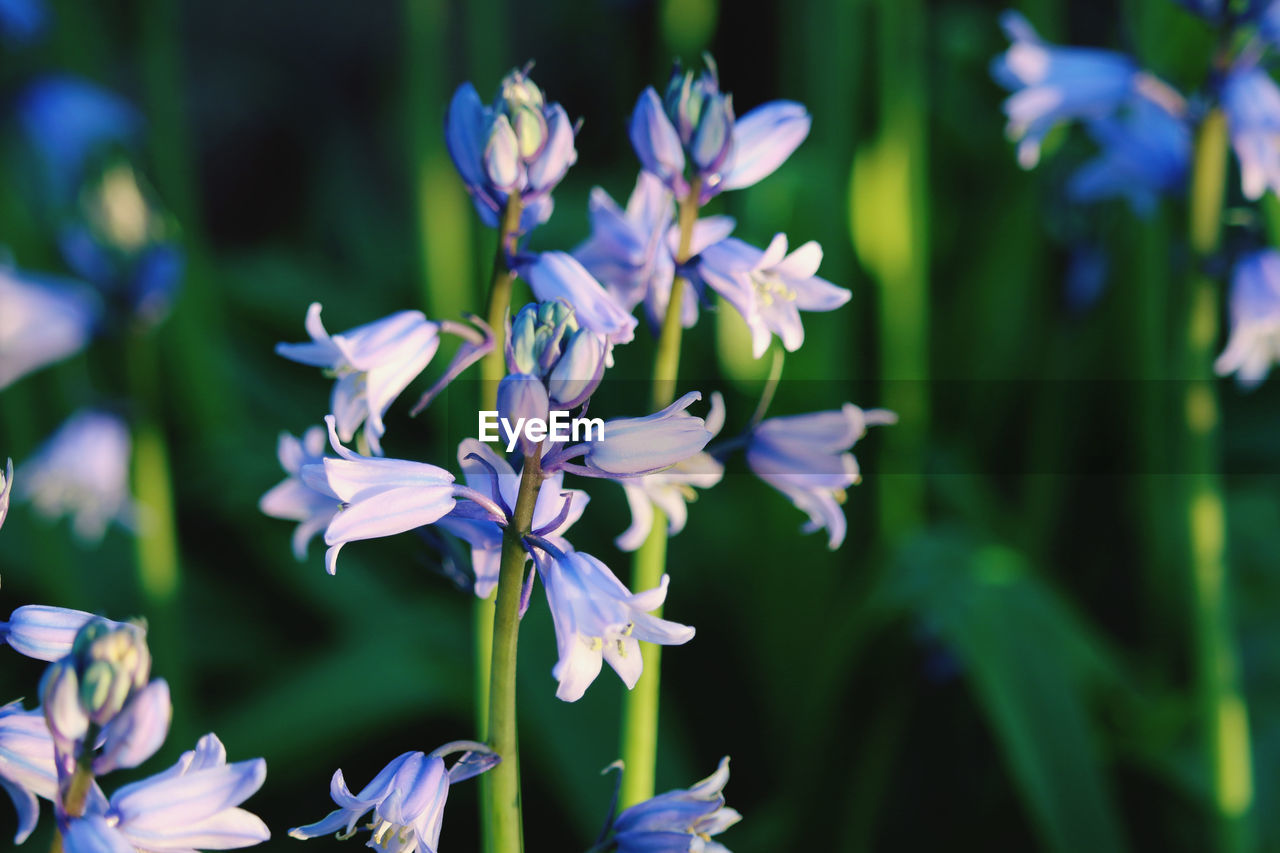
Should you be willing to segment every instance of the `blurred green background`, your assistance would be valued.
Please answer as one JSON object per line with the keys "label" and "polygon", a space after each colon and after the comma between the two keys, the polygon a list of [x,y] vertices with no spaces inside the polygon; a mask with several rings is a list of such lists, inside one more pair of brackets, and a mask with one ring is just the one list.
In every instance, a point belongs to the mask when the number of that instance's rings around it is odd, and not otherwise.
{"label": "blurred green background", "polygon": [[[178,529],[178,588],[162,605],[139,586],[131,537],[116,528],[96,550],[16,504],[0,537],[1,613],[28,602],[53,603],[151,622],[156,672],[175,684],[174,732],[147,774],[214,729],[234,759],[266,757],[268,783],[247,805],[274,829],[268,849],[287,846],[286,829],[324,816],[334,768],[359,787],[396,754],[471,736],[470,599],[432,568],[432,557],[411,535],[347,547],[337,577],[325,576],[318,541],[302,565],[289,552],[291,524],[262,517],[256,500],[282,477],[274,454],[278,431],[301,432],[326,414],[329,382],[272,354],[275,342],[301,339],[306,305],[319,300],[332,331],[413,306],[441,318],[480,308],[494,235],[479,226],[442,145],[446,99],[466,79],[487,95],[510,68],[535,60],[533,79],[583,123],[577,164],[555,195],[557,214],[531,238],[535,249],[570,248],[587,236],[586,195],[595,184],[625,200],[636,177],[625,121],[643,86],[664,84],[671,59],[712,51],[739,113],[774,97],[802,100],[813,115],[812,136],[774,177],[712,205],[738,219],[737,236],[761,246],[777,231],[824,245],[823,276],[854,291],[846,310],[806,317],[807,345],[790,359],[773,415],[837,408],[843,401],[898,409],[904,420],[858,445],[865,481],[848,495],[849,538],[839,552],[797,530],[804,517],[735,460],[724,483],[692,506],[689,529],[672,541],[667,616],[697,626],[696,640],[665,655],[659,790],[687,786],[733,756],[728,800],[746,819],[720,838],[733,850],[1203,850],[1211,845],[1210,793],[1191,685],[1190,607],[1172,430],[1178,375],[1168,354],[1187,265],[1180,203],[1144,223],[1119,204],[1073,210],[1062,200],[1063,177],[1091,151],[1081,132],[1058,134],[1037,173],[1016,168],[987,62],[1003,48],[998,3],[865,0],[732,5],[713,0],[500,2],[58,1],[46,41],[0,58],[5,103],[39,73],[79,72],[131,98],[149,120],[141,167],[180,223],[190,266],[176,311],[147,346],[155,383],[139,398],[138,355],[109,340],[0,392],[0,453],[20,462],[77,407],[114,400],[151,431],[144,445],[167,450]],[[1280,537],[1280,401],[1273,383],[1247,395],[1222,382],[1232,592],[1252,727],[1258,847],[1280,850]],[[553,698],[554,635],[539,591],[522,628],[520,705],[528,849],[584,850],[601,826],[613,783],[598,772],[616,757],[620,683],[608,672],[573,706]],[[1204,27],[1167,0],[1116,3],[1039,0],[1021,5],[1048,39],[1131,50],[1165,79],[1196,86],[1210,54]],[[686,341],[682,386],[731,379],[729,432],[745,423],[767,365],[752,363],[739,321],[729,309],[706,313]],[[20,188],[29,157],[11,121],[3,125],[0,238],[23,269],[62,272],[53,236]],[[389,418],[387,454],[451,464],[467,407],[410,422],[403,400]],[[593,502],[572,540],[628,575],[611,539],[629,523],[620,488],[591,483]],[[442,849],[475,850],[475,785],[453,789]],[[1108,257],[1105,285],[1087,310],[1070,296],[1082,246]],[[41,664],[9,655],[0,676],[0,698],[35,697]],[[646,336],[619,354],[619,377],[645,376],[653,343]],[[46,849],[51,819],[47,809],[29,849]],[[14,831],[9,805],[0,806],[0,838]]]}

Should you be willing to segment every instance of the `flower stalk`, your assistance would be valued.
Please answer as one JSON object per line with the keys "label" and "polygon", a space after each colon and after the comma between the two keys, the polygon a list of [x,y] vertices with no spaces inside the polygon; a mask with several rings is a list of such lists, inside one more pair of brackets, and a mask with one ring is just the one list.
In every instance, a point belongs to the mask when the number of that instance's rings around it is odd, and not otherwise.
{"label": "flower stalk", "polygon": [[[77,762],[76,770],[68,782],[62,797],[62,811],[68,817],[78,817],[83,816],[89,792],[95,780],[92,771],[92,758],[89,750],[85,750]],[[55,830],[49,853],[63,853],[63,845],[61,833]]]}
{"label": "flower stalk", "polygon": [[[1194,634],[1196,690],[1205,737],[1206,758],[1219,851],[1244,851],[1254,848],[1248,819],[1253,801],[1249,726],[1246,702],[1239,681],[1239,662],[1229,602],[1225,507],[1219,473],[1220,451],[1218,442],[1219,408],[1214,386],[1214,352],[1219,321],[1219,293],[1215,282],[1198,267],[1192,271],[1183,341],[1186,384],[1184,404],[1184,456],[1187,467],[1185,506],[1192,588],[1192,625]],[[1228,131],[1224,113],[1215,108],[1197,129],[1191,176],[1189,238],[1194,257],[1201,263],[1220,248],[1228,159]]]}
{"label": "flower stalk", "polygon": [[[642,643],[643,671],[635,687],[624,696],[621,724],[621,753],[625,768],[621,783],[620,803],[624,808],[652,798],[655,788],[661,655],[661,645]],[[677,274],[674,279],[657,345],[653,372],[652,401],[654,410],[665,408],[674,399],[683,329],[681,320],[684,291],[689,284],[684,277]],[[664,513],[655,506],[651,532],[636,553],[633,562],[632,589],[650,589],[658,585],[665,572],[668,534],[668,524]],[[675,261],[678,266],[690,259],[694,225],[697,220],[701,182],[695,178],[687,195],[680,201],[678,214],[679,240]],[[653,614],[661,617],[661,607]]]}
{"label": "flower stalk", "polygon": [[519,853],[523,849],[516,707],[517,644],[520,619],[520,603],[527,555],[523,540],[531,531],[534,510],[542,479],[540,445],[525,458],[512,520],[504,532],[500,570],[493,621],[491,674],[489,693],[489,745],[502,759],[489,775],[490,783],[482,790],[485,801],[485,849],[498,853]]}

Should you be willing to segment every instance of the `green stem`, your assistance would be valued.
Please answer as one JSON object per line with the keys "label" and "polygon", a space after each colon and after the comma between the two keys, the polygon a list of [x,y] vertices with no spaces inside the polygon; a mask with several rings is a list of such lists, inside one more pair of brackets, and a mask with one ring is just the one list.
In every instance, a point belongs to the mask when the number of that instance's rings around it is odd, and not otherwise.
{"label": "green stem", "polygon": [[[642,673],[636,685],[624,698],[621,726],[621,750],[624,769],[621,784],[620,805],[624,808],[651,798],[654,794],[656,765],[661,655],[661,646],[642,642],[640,646],[643,665]],[[674,398],[683,328],[681,320],[685,279],[677,275],[673,283],[656,350],[653,376],[652,401],[654,410],[665,408]],[[655,506],[650,533],[633,558],[632,590],[641,591],[658,586],[665,571],[668,533],[666,515]],[[694,179],[688,195],[679,204],[680,237],[676,258],[678,265],[690,257],[694,224],[698,215],[700,180]]]}
{"label": "green stem", "polygon": [[[1187,475],[1185,518],[1188,528],[1193,602],[1192,609],[1198,701],[1205,731],[1206,762],[1212,791],[1218,850],[1245,851],[1255,848],[1249,818],[1253,798],[1249,726],[1246,702],[1239,683],[1239,666],[1229,601],[1225,506],[1219,473],[1220,455],[1217,433],[1220,416],[1215,390],[1213,364],[1219,322],[1219,293],[1215,282],[1198,268],[1192,274],[1184,342],[1186,385],[1184,404],[1184,434]],[[1227,170],[1228,138],[1225,118],[1220,109],[1212,111],[1197,130],[1191,185],[1189,234],[1191,249],[1201,262],[1219,249]]]}
{"label": "green stem", "polygon": [[516,709],[516,672],[520,601],[527,555],[521,540],[530,532],[534,509],[541,482],[541,446],[535,452],[526,456],[512,519],[504,534],[494,621],[489,714],[491,748],[502,758],[501,763],[489,773],[487,820],[484,825],[485,849],[500,853],[519,853],[523,848]]}
{"label": "green stem", "polygon": [[[77,762],[76,770],[61,795],[63,803],[63,810],[69,817],[78,817],[83,815],[88,795],[94,780],[91,768],[92,760],[91,750],[86,749],[84,754]],[[56,830],[49,853],[63,853],[63,844],[61,834]]]}

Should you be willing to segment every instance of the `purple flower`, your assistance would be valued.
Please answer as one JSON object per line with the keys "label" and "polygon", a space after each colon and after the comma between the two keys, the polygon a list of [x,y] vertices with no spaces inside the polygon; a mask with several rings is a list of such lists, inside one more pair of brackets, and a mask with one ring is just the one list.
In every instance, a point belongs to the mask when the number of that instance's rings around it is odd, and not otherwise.
{"label": "purple flower", "polygon": [[220,850],[253,846],[270,838],[270,831],[256,815],[237,807],[263,785],[267,767],[261,758],[227,765],[224,746],[213,733],[201,737],[194,751],[185,752],[174,766],[159,774],[119,789],[107,800],[99,794],[90,796],[84,817],[64,818],[59,822],[66,853],[134,853],[135,849],[156,853],[188,853],[203,848]]}
{"label": "purple flower", "polygon": [[53,518],[66,514],[72,516],[74,533],[84,542],[98,542],[112,520],[131,527],[135,513],[129,492],[130,438],[127,426],[116,416],[101,412],[81,411],[70,418],[20,469],[18,494],[32,503],[41,514]]}
{"label": "purple flower", "polygon": [[[438,522],[439,526],[466,541],[471,547],[476,595],[486,599],[498,584],[503,531],[497,522],[473,503],[458,503],[453,511]],[[488,496],[504,508],[515,507],[521,474],[517,474],[509,463],[487,445],[469,437],[461,442],[458,449],[458,459],[469,487]],[[563,472],[554,472],[542,479],[534,509],[531,530],[562,550],[570,550],[571,546],[561,535],[581,517],[589,498],[585,491],[562,488]]]}
{"label": "purple flower", "polygon": [[2,526],[7,514],[9,507],[13,481],[13,467],[12,458],[7,458],[4,474],[0,474],[0,526]]}
{"label": "purple flower", "polygon": [[1075,201],[1090,202],[1117,197],[1126,198],[1136,214],[1146,217],[1153,213],[1161,195],[1179,192],[1185,184],[1191,153],[1191,133],[1184,115],[1174,115],[1162,106],[1144,99],[1136,99],[1129,110],[1118,116],[1090,121],[1087,127],[1101,149],[1100,155],[1083,166],[1072,175],[1066,191]]}
{"label": "purple flower", "polygon": [[1061,122],[1077,119],[1099,119],[1111,115],[1134,94],[1138,69],[1133,60],[1122,54],[1104,50],[1054,46],[1043,41],[1023,15],[1007,10],[1001,17],[1001,25],[1012,43],[1008,50],[992,62],[991,73],[997,83],[1014,93],[1005,101],[1004,109],[1008,118],[1007,135],[1018,144],[1017,157],[1023,168],[1032,168],[1039,160],[1041,143],[1050,130]]}
{"label": "purple flower", "polygon": [[[340,840],[350,838],[357,830],[357,826],[371,810],[374,814],[365,826],[372,832],[368,847],[389,853],[436,853],[450,785],[473,777],[490,769],[500,761],[498,756],[480,744],[459,741],[426,754],[419,751],[404,753],[392,761],[358,794],[351,794],[340,769],[335,772],[331,784],[331,796],[339,808],[317,823],[291,829],[289,835],[302,841],[335,833]],[[464,750],[463,755],[451,768],[446,768],[444,757],[451,753]]]}
{"label": "purple flower", "polygon": [[446,470],[426,463],[359,455],[343,446],[337,436],[334,416],[326,417],[331,445],[340,458],[325,457],[321,463],[303,465],[301,472],[303,482],[315,492],[334,494],[343,506],[329,523],[324,537],[327,545],[326,571],[335,574],[337,554],[346,542],[393,535],[435,522],[454,508],[454,476]]}
{"label": "purple flower", "polygon": [[303,481],[300,470],[306,465],[322,465],[325,457],[326,431],[323,427],[315,426],[308,429],[301,440],[286,432],[280,434],[278,442],[278,456],[281,466],[289,476],[262,496],[259,502],[259,510],[270,517],[299,521],[292,538],[292,545],[295,556],[299,561],[305,559],[308,545],[311,539],[328,525],[339,510],[341,502],[332,492],[319,492]]}
{"label": "purple flower", "polygon": [[773,333],[778,335],[787,351],[794,351],[802,345],[805,335],[798,311],[829,311],[846,304],[851,292],[815,275],[822,259],[822,248],[811,240],[788,254],[786,235],[777,234],[764,252],[734,238],[728,238],[708,248],[702,253],[697,270],[704,283],[720,294],[741,314],[751,331],[754,357],[759,358],[767,351]]}
{"label": "purple flower", "polygon": [[651,86],[642,93],[630,119],[629,135],[642,167],[683,200],[689,193],[690,182],[697,180],[701,188],[697,201],[700,205],[722,191],[749,187],[775,171],[806,138],[812,122],[803,105],[788,101],[773,101],[758,107],[736,121],[731,96],[720,92],[716,67],[708,56],[707,69],[698,75],[675,66],[663,99]]}
{"label": "purple flower", "polygon": [[35,828],[39,815],[37,796],[53,801],[59,793],[53,742],[40,710],[24,711],[19,701],[0,707],[0,786],[11,796],[18,814],[18,826],[14,843],[22,844]]}
{"label": "purple flower", "polygon": [[[582,465],[564,464],[565,469],[586,476],[612,478],[631,477],[658,472],[692,456],[702,450],[712,437],[703,420],[684,411],[693,403],[701,399],[700,392],[689,392],[661,411],[642,417],[612,419],[604,422],[603,435],[599,440],[564,449],[562,458],[570,458],[579,453],[583,454]],[[551,470],[563,463],[557,458],[555,463],[545,467]]]}
{"label": "purple flower", "polygon": [[690,850],[705,853],[728,853],[728,849],[709,839],[741,821],[741,813],[725,806],[723,790],[729,779],[729,758],[724,757],[714,774],[688,789],[678,789],[661,794],[624,810],[613,823],[613,841],[619,853],[685,853]]}
{"label": "purple flower", "polygon": [[537,299],[544,302],[564,301],[573,308],[576,321],[580,326],[605,338],[609,344],[620,344],[632,341],[637,322],[583,266],[574,256],[563,252],[545,252],[540,254],[523,256],[516,259],[515,269],[528,283]]}
{"label": "purple flower", "polygon": [[1275,363],[1280,360],[1280,251],[1269,249],[1248,254],[1237,263],[1232,282],[1229,301],[1231,332],[1226,348],[1214,364],[1218,375],[1234,374],[1241,385],[1251,387],[1261,383]]}
{"label": "purple flower", "polygon": [[342,441],[351,441],[357,429],[364,425],[364,435],[374,455],[381,455],[380,439],[386,430],[382,419],[393,401],[423,371],[439,347],[439,325],[429,321],[420,311],[403,311],[336,335],[329,336],[320,319],[321,305],[313,302],[307,311],[306,328],[313,342],[296,344],[278,344],[275,351],[285,358],[331,371],[338,377],[331,394],[331,409]]}
{"label": "purple flower", "polygon": [[581,552],[567,552],[536,560],[552,614],[559,656],[552,675],[559,683],[556,696],[565,701],[577,701],[599,674],[604,660],[609,663],[629,689],[636,684],[643,667],[638,640],[670,646],[682,644],[694,637],[694,628],[654,616],[649,612],[660,608],[666,596],[668,577],[664,574],[660,587],[633,595],[600,560]]}
{"label": "purple flower", "polygon": [[[44,605],[26,605],[13,610],[8,622],[0,622],[0,638],[17,652],[31,658],[51,662],[58,660],[70,654],[77,634],[86,623],[98,617],[83,611]],[[122,624],[105,620],[112,628]]]}
{"label": "purple flower", "polygon": [[1232,69],[1223,82],[1220,94],[1221,104],[1226,116],[1233,146],[1240,164],[1243,194],[1250,199],[1259,199],[1265,191],[1280,192],[1280,89],[1265,69],[1252,64],[1242,64]]}
{"label": "purple flower", "polygon": [[[675,272],[675,256],[678,249],[679,229],[673,224],[674,201],[670,191],[652,173],[641,171],[625,211],[599,186],[592,191],[589,204],[592,236],[575,250],[574,255],[589,273],[602,283],[615,300],[630,313],[643,301],[651,328],[659,329],[664,319]],[[735,225],[730,217],[715,216],[699,219],[694,225],[690,255],[695,256],[708,246],[729,236]],[[681,322],[686,329],[695,325],[698,315],[698,294],[691,288],[685,288],[681,309]]]}
{"label": "purple flower", "polygon": [[847,524],[840,506],[845,498],[845,489],[860,481],[860,474],[856,459],[848,450],[865,434],[867,427],[896,423],[897,415],[884,410],[863,410],[847,402],[841,410],[766,419],[753,430],[747,452],[747,463],[754,473],[788,497],[797,508],[807,513],[810,520],[802,527],[805,533],[828,529],[828,547],[834,550],[843,542]]}
{"label": "purple flower", "polygon": [[507,338],[506,362],[511,375],[527,375],[544,384],[548,407],[569,411],[585,402],[598,386],[608,359],[609,345],[605,338],[590,329],[579,326],[574,309],[564,300],[526,304],[518,313]]}
{"label": "purple flower", "polygon": [[447,148],[483,222],[490,227],[499,227],[502,212],[512,192],[521,198],[520,233],[525,233],[548,219],[553,207],[551,193],[577,158],[574,140],[576,129],[559,103],[547,104],[541,90],[527,77],[528,68],[511,72],[503,80],[492,108],[484,105],[472,83],[464,83],[454,93],[446,119]]}
{"label": "purple flower", "polygon": [[19,273],[0,265],[0,304],[5,307],[0,313],[0,390],[27,374],[71,356],[83,349],[91,338],[100,314],[99,304],[93,292],[77,282]]}

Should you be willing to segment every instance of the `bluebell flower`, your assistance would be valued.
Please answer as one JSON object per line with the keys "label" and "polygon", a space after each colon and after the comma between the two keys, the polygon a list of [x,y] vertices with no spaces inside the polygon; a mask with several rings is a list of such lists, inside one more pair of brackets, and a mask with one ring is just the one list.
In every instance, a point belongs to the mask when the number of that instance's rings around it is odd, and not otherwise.
{"label": "bluebell flower", "polygon": [[531,376],[544,384],[548,403],[551,408],[567,411],[576,408],[586,401],[599,385],[608,359],[609,344],[605,338],[590,329],[579,326],[574,308],[565,300],[526,304],[518,313],[507,335],[506,360],[510,373]]}
{"label": "bluebell flower", "polygon": [[342,441],[350,441],[363,424],[365,437],[374,455],[381,455],[380,437],[385,433],[383,418],[393,401],[428,365],[439,347],[439,324],[429,321],[420,311],[403,311],[336,335],[329,335],[320,321],[320,303],[311,303],[305,326],[313,342],[296,344],[278,343],[275,352],[288,359],[332,371],[337,377],[331,396],[331,410]]}
{"label": "bluebell flower", "polygon": [[28,374],[76,354],[87,345],[95,330],[100,314],[100,304],[90,289],[78,282],[20,273],[0,265],[0,304],[5,308],[0,314],[0,390]]}
{"label": "bluebell flower", "polygon": [[326,569],[330,575],[336,573],[336,560],[341,547],[348,542],[393,535],[435,522],[454,508],[454,476],[444,469],[425,463],[359,455],[343,446],[337,433],[335,416],[329,414],[326,418],[331,445],[339,458],[326,457],[319,463],[302,465],[302,481],[316,492],[333,494],[341,504],[341,509],[326,527]]}
{"label": "bluebell flower", "polygon": [[550,405],[546,387],[537,376],[520,373],[506,375],[500,382],[497,393],[497,404],[502,444],[509,448],[515,445],[521,455],[527,457],[536,453],[542,441],[536,441],[517,428],[517,435],[511,435],[505,425],[536,421],[547,422],[550,416]]}
{"label": "bluebell flower", "polygon": [[[723,476],[724,465],[705,451],[700,451],[659,472],[630,478],[620,478],[616,481],[623,487],[632,517],[631,526],[614,540],[619,548],[626,551],[635,551],[647,539],[652,529],[655,506],[662,511],[667,521],[667,534],[672,537],[684,529],[687,519],[687,504],[697,498],[694,489],[708,489],[718,484]],[[710,411],[703,426],[712,439],[720,432],[724,422],[723,397],[717,392],[712,394]]]}
{"label": "bluebell flower", "polygon": [[1101,149],[1099,156],[1085,164],[1073,174],[1067,188],[1068,195],[1075,201],[1090,202],[1119,197],[1125,198],[1136,214],[1146,217],[1153,213],[1162,195],[1181,192],[1186,182],[1192,147],[1191,132],[1184,114],[1172,114],[1163,106],[1144,99],[1135,99],[1128,110],[1116,116],[1089,121],[1087,128]]}
{"label": "bluebell flower", "polygon": [[[14,651],[34,659],[50,662],[58,660],[70,654],[77,634],[88,622],[98,617],[83,611],[45,605],[26,605],[13,610],[8,622],[0,622],[0,640],[9,645]],[[123,624],[105,620],[113,627]]]}
{"label": "bluebell flower", "polygon": [[1248,254],[1236,264],[1232,281],[1229,302],[1231,330],[1226,348],[1214,364],[1218,375],[1234,374],[1241,385],[1248,387],[1256,386],[1265,379],[1271,368],[1280,358],[1280,251],[1268,249]]}
{"label": "bluebell flower", "polygon": [[129,145],[137,139],[142,127],[141,117],[131,104],[116,94],[85,79],[67,75],[56,75],[42,78],[28,86],[19,96],[16,107],[19,122],[32,147],[40,157],[51,192],[66,203],[73,200],[93,159],[109,147]]}
{"label": "bluebell flower", "polygon": [[[496,754],[479,744],[461,742],[448,745],[428,754],[417,751],[404,753],[391,762],[358,794],[351,794],[340,769],[334,773],[331,784],[331,796],[339,808],[317,823],[291,829],[289,835],[302,841],[335,833],[341,841],[352,837],[366,814],[372,811],[374,815],[365,826],[372,832],[368,847],[389,853],[436,853],[450,785],[471,778],[496,766],[500,759]],[[464,753],[450,769],[445,766],[445,755],[465,749]]]}
{"label": "bluebell flower", "polygon": [[1224,79],[1220,94],[1221,104],[1226,117],[1233,146],[1239,161],[1244,195],[1251,200],[1260,198],[1267,189],[1280,193],[1280,88],[1265,69],[1246,62],[1233,68]]}
{"label": "bluebell flower", "polygon": [[[588,272],[599,281],[626,311],[631,312],[642,302],[652,329],[659,329],[663,322],[675,272],[675,256],[678,249],[679,229],[674,223],[674,201],[670,190],[653,174],[642,170],[624,211],[601,187],[593,189],[589,201],[592,235],[572,253]],[[723,215],[698,219],[693,228],[690,255],[695,256],[708,246],[729,236],[734,227],[734,220]],[[685,288],[681,309],[681,323],[686,328],[692,327],[698,318],[698,294],[691,288]]]}
{"label": "bluebell flower", "polygon": [[18,816],[18,826],[14,844],[22,844],[35,828],[39,814],[38,797],[53,801],[58,795],[58,779],[55,762],[53,742],[40,710],[24,711],[19,701],[0,707],[0,785],[13,800]]}
{"label": "bluebell flower", "polygon": [[[477,596],[487,599],[498,583],[504,529],[492,518],[471,502],[461,502],[436,524],[470,544],[475,580],[474,590]],[[458,460],[469,487],[484,495],[490,495],[500,506],[509,509],[515,506],[521,477],[502,456],[480,441],[468,437],[458,447]],[[585,491],[562,488],[563,472],[555,472],[546,476],[540,484],[532,518],[531,529],[562,551],[571,549],[562,536],[581,516],[590,498]]]}
{"label": "bluebell flower", "polygon": [[720,91],[717,70],[708,56],[706,70],[699,74],[675,67],[663,98],[650,86],[640,95],[628,126],[630,138],[643,168],[656,177],[681,200],[688,196],[691,182],[697,180],[700,190],[697,201],[700,205],[724,190],[740,189],[751,186],[774,172],[808,135],[812,120],[803,105],[789,101],[773,101],[757,107],[736,121],[731,96]]}
{"label": "bluebell flower", "polygon": [[199,849],[223,850],[253,846],[271,838],[267,826],[255,815],[237,806],[262,787],[267,770],[262,758],[227,764],[224,746],[214,734],[207,734],[199,740],[195,750],[184,753],[172,768],[141,781],[120,788],[108,800],[100,794],[91,794],[83,817],[64,817],[59,820],[65,853],[132,853],[139,850],[151,853],[191,853]]}
{"label": "bluebell flower", "polygon": [[169,687],[164,679],[155,679],[133,694],[126,704],[106,723],[94,745],[95,754],[92,763],[93,774],[100,776],[116,770],[137,767],[155,754],[167,737],[172,715],[172,706]]}
{"label": "bluebell flower", "polygon": [[576,129],[559,103],[546,103],[545,96],[523,69],[509,73],[502,82],[492,107],[484,105],[472,83],[463,83],[454,93],[446,119],[446,141],[449,152],[483,222],[489,227],[499,227],[502,212],[512,192],[518,195],[522,204],[520,232],[525,233],[548,219],[553,209],[552,192],[578,157],[574,145]]}
{"label": "bluebell flower", "polygon": [[48,518],[71,515],[73,532],[84,542],[99,542],[112,521],[132,528],[136,514],[129,490],[129,472],[131,444],[128,428],[120,418],[104,412],[82,411],[72,416],[19,470],[17,493]]}
{"label": "bluebell flower", "polygon": [[[685,411],[692,403],[701,399],[701,393],[689,392],[661,411],[642,417],[609,419],[603,423],[603,437],[582,444],[553,448],[544,459],[544,471],[567,470],[584,476],[616,479],[651,474],[668,468],[700,452],[713,436],[702,419],[689,414]],[[568,461],[579,456],[583,457],[580,464]]]}
{"label": "bluebell flower", "polygon": [[534,255],[524,255],[515,259],[515,270],[529,285],[537,299],[544,302],[564,301],[573,307],[576,321],[579,325],[605,338],[609,344],[622,344],[632,341],[637,322],[583,266],[574,256],[563,252],[545,252]]}
{"label": "bluebell flower", "polygon": [[4,474],[0,474],[0,526],[2,526],[7,514],[9,507],[13,481],[13,464],[11,458],[7,458]]}
{"label": "bluebell flower", "polygon": [[651,615],[665,600],[669,578],[664,575],[659,587],[633,595],[604,563],[589,554],[573,551],[536,560],[551,612],[557,640],[558,660],[552,675],[559,683],[556,696],[565,701],[577,701],[599,674],[606,660],[630,690],[635,685],[643,668],[639,640],[665,645],[678,645],[689,641],[695,634],[694,628]]}
{"label": "bluebell flower", "polygon": [[1008,118],[1007,135],[1016,142],[1018,161],[1026,169],[1038,163],[1042,140],[1058,123],[1078,119],[1098,119],[1111,115],[1137,92],[1139,69],[1130,57],[1107,50],[1056,46],[1044,42],[1022,14],[1007,10],[1001,17],[1001,25],[1012,44],[1006,52],[992,61],[991,72],[996,82],[1013,93],[1005,102],[1004,109]]}
{"label": "bluebell flower", "polygon": [[742,816],[736,810],[726,807],[723,789],[729,780],[729,760],[726,756],[712,775],[689,788],[670,791],[630,807],[619,814],[613,824],[613,842],[618,853],[686,853],[691,850],[703,853],[729,853],[726,847],[710,839],[740,821]]}
{"label": "bluebell flower", "polygon": [[847,522],[839,505],[845,500],[845,489],[861,480],[858,464],[850,449],[866,432],[867,427],[896,423],[896,414],[883,410],[863,410],[847,402],[841,410],[772,418],[763,421],[752,430],[746,457],[752,471],[791,500],[796,507],[810,516],[803,531],[809,533],[826,528],[828,532],[828,547],[834,550],[843,543]]}
{"label": "bluebell flower", "polygon": [[326,429],[313,425],[300,439],[286,432],[280,433],[277,451],[279,462],[288,476],[262,496],[258,503],[260,511],[271,517],[299,522],[292,538],[292,546],[295,557],[300,561],[305,559],[310,540],[328,525],[339,510],[342,501],[330,492],[319,492],[302,480],[301,471],[304,465],[323,465],[327,440]]}
{"label": "bluebell flower", "polygon": [[696,272],[705,284],[725,298],[742,316],[751,331],[754,358],[760,358],[767,350],[773,334],[778,335],[787,351],[795,351],[803,344],[804,332],[798,311],[831,311],[843,305],[850,299],[851,292],[815,275],[823,257],[822,248],[811,240],[788,254],[786,236],[778,233],[763,252],[735,238],[728,238],[702,251]]}
{"label": "bluebell flower", "polygon": [[31,42],[44,31],[47,21],[47,9],[42,0],[0,0],[0,41],[12,44],[26,44]]}

